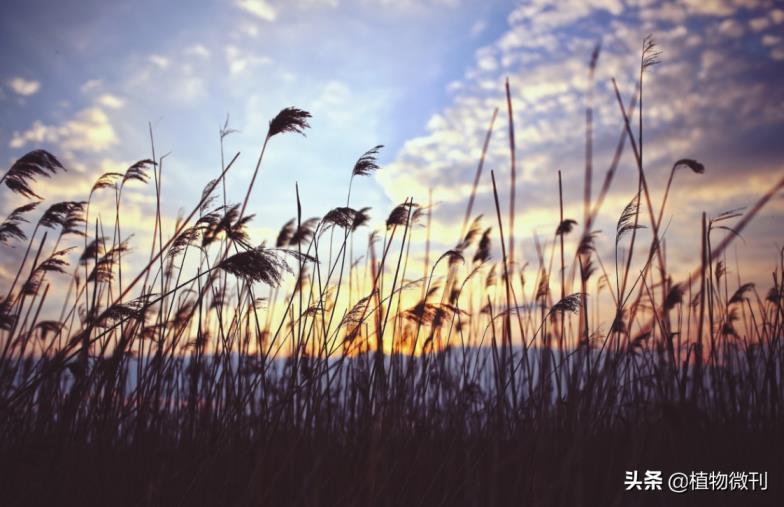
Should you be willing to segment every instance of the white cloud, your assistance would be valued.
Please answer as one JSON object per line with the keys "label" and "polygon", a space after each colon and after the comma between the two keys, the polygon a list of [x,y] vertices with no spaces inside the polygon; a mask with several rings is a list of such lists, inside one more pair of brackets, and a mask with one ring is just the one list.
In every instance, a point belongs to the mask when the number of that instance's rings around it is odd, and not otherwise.
{"label": "white cloud", "polygon": [[125,100],[121,98],[111,94],[106,93],[102,95],[98,98],[96,102],[100,105],[110,109],[119,109],[125,106]]}
{"label": "white cloud", "polygon": [[339,6],[339,0],[297,0],[297,4],[304,7],[310,7],[321,6],[335,8]]}
{"label": "white cloud", "polygon": [[743,25],[737,21],[733,19],[727,19],[722,22],[719,26],[719,31],[724,34],[734,38],[741,37],[745,31]]}
{"label": "white cloud", "polygon": [[758,32],[766,29],[770,26],[771,22],[768,18],[762,17],[750,19],[749,24],[753,31]]}
{"label": "white cloud", "polygon": [[364,0],[364,3],[374,5],[378,5],[382,7],[387,7],[399,9],[411,9],[425,7],[430,5],[438,7],[438,6],[453,7],[460,5],[460,0]]}
{"label": "white cloud", "polygon": [[170,62],[168,58],[164,56],[157,54],[153,54],[148,57],[148,59],[151,63],[161,69],[165,69],[169,66]]}
{"label": "white cloud", "polygon": [[[738,7],[730,2],[686,3],[686,7],[668,8],[669,2],[650,2],[641,9],[644,26],[640,27],[639,19],[624,12],[623,2],[548,2],[533,0],[518,7],[509,18],[509,27],[492,44],[476,51],[473,65],[463,78],[448,85],[453,103],[431,116],[425,127],[425,134],[408,140],[377,178],[393,203],[412,195],[421,202],[432,188],[434,200],[443,204],[434,214],[435,230],[448,230],[462,219],[489,120],[495,107],[500,108],[484,167],[494,169],[502,202],[508,199],[509,164],[508,127],[503,81],[510,76],[515,118],[521,222],[529,230],[544,222],[554,186],[556,170],[562,170],[570,193],[581,189],[584,146],[582,122],[587,80],[587,61],[600,31],[604,48],[599,61],[594,118],[596,136],[595,163],[598,167],[610,159],[621,125],[609,78],[617,77],[625,101],[632,93],[634,69],[643,34],[652,32],[663,50],[663,64],[652,69],[646,90],[646,127],[651,134],[646,143],[646,159],[652,168],[666,167],[675,155],[709,159],[725,137],[727,124],[738,134],[782,120],[780,114],[768,106],[782,96],[768,83],[747,83],[752,65],[765,64],[745,56],[746,46],[735,44],[735,37],[745,37],[750,27],[732,19],[693,26],[677,24],[688,16],[730,16]],[[474,213],[494,213],[488,173],[481,179]],[[722,197],[720,205],[701,195],[699,205],[711,210],[750,189],[733,188],[730,196]],[[607,203],[628,201],[624,182],[615,182]],[[784,59],[784,50],[772,36],[765,38],[772,59]],[[715,172],[701,182],[708,197],[719,183]],[[673,241],[683,240],[684,229],[672,224]],[[717,157],[711,169],[721,166],[726,179],[727,164]],[[609,20],[606,27],[595,26],[594,15]],[[759,183],[752,193],[757,193],[766,183]],[[750,18],[761,15],[750,8]],[[751,171],[764,171],[750,163]],[[606,213],[617,212],[605,205]],[[541,218],[530,216],[540,210]],[[628,1],[630,11],[637,7]]]}
{"label": "white cloud", "polygon": [[82,93],[89,93],[100,88],[102,85],[102,81],[97,79],[90,79],[83,84],[80,89]]}
{"label": "white cloud", "polygon": [[265,0],[236,0],[235,6],[265,21],[272,22],[277,19],[277,10]]}
{"label": "white cloud", "polygon": [[18,149],[30,144],[37,144],[46,143],[57,144],[61,149],[70,151],[101,152],[117,143],[117,137],[115,131],[104,111],[98,107],[90,107],[79,111],[70,119],[56,125],[47,125],[40,121],[35,121],[29,130],[22,132],[14,132],[8,147]]}
{"label": "white cloud", "polygon": [[40,88],[40,82],[33,80],[28,80],[22,77],[14,77],[6,81],[8,86],[14,93],[23,96],[30,96],[36,93]]}
{"label": "white cloud", "polygon": [[478,68],[484,71],[494,71],[498,68],[498,64],[495,55],[495,51],[491,48],[483,48],[478,51],[476,55]]}
{"label": "white cloud", "polygon": [[684,0],[688,10],[693,14],[711,16],[730,16],[736,11],[736,6],[731,2],[727,0]]}
{"label": "white cloud", "polygon": [[483,20],[477,20],[472,26],[470,30],[470,32],[471,36],[475,37],[479,35],[486,29],[487,25],[487,23]]}
{"label": "white cloud", "polygon": [[201,77],[189,75],[191,76],[183,76],[179,82],[179,94],[178,101],[185,103],[192,103],[205,97],[207,92],[207,84]]}
{"label": "white cloud", "polygon": [[190,46],[184,50],[184,53],[189,56],[194,56],[205,59],[209,58],[211,53],[208,48],[203,45],[199,44],[195,44]]}
{"label": "white cloud", "polygon": [[642,18],[647,21],[652,20],[659,20],[668,21],[680,25],[686,20],[687,14],[683,6],[673,2],[664,2],[663,4],[646,6],[641,9]]}
{"label": "white cloud", "polygon": [[[123,84],[122,90],[127,94],[136,96],[140,94],[152,97],[164,104],[191,104],[207,95],[208,81],[200,62],[181,58],[183,50],[179,49],[165,54],[153,54],[146,57],[146,61],[141,65],[135,66],[135,71]],[[160,87],[161,80],[165,80],[168,86]],[[114,104],[103,104],[111,108]]]}
{"label": "white cloud", "polygon": [[[390,92],[383,88],[365,89],[361,87],[352,87],[345,82],[338,80],[330,80],[316,91],[314,98],[310,103],[305,103],[305,108],[312,113],[316,122],[321,122],[333,132],[346,132],[356,140],[361,139],[370,139],[369,143],[378,143],[378,118],[383,116],[382,110],[390,103]],[[364,125],[361,129],[357,130],[357,125]]]}
{"label": "white cloud", "polygon": [[619,0],[566,0],[556,3],[545,0],[536,0],[521,5],[508,16],[508,21],[514,25],[524,23],[529,23],[537,28],[540,32],[557,28],[574,22],[597,11],[605,11],[618,16],[624,9],[624,4]]}
{"label": "white cloud", "polygon": [[13,149],[18,149],[23,147],[29,143],[53,142],[56,138],[55,131],[41,122],[36,120],[30,129],[22,133],[14,132],[13,136],[8,146]]}
{"label": "white cloud", "polygon": [[327,106],[328,107],[340,107],[348,103],[351,98],[351,91],[345,83],[338,81],[330,81],[324,88],[321,95],[314,104],[319,107]]}
{"label": "white cloud", "polygon": [[273,61],[268,57],[251,54],[233,45],[228,45],[225,49],[226,60],[229,68],[230,75],[239,75],[251,69],[256,66],[269,64]]}

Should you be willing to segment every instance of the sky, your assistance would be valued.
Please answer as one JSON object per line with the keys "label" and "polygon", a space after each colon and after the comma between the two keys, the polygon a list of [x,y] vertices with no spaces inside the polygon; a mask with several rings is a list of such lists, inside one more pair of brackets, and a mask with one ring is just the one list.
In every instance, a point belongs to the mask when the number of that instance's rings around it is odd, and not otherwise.
{"label": "sky", "polygon": [[[655,203],[659,201],[674,161],[693,157],[706,165],[705,175],[679,172],[665,217],[671,268],[684,273],[694,267],[702,211],[713,217],[728,209],[751,205],[784,174],[784,3],[771,1],[699,0],[664,1],[582,0],[509,2],[498,0],[272,0],[11,2],[5,4],[0,33],[0,161],[7,167],[29,150],[45,147],[63,161],[70,173],[37,183],[36,190],[49,201],[85,199],[94,180],[105,171],[122,171],[135,160],[151,157],[150,125],[157,155],[167,153],[162,174],[163,214],[170,231],[178,212],[194,206],[204,185],[221,171],[219,132],[225,121],[237,132],[225,138],[226,159],[242,153],[228,177],[229,201],[241,202],[271,118],[285,106],[298,106],[314,115],[306,136],[278,136],[270,143],[248,211],[256,215],[252,229],[254,240],[273,240],[280,225],[296,214],[295,183],[299,186],[304,216],[318,216],[343,203],[354,161],[369,148],[383,143],[378,174],[354,182],[351,204],[370,207],[378,225],[394,206],[410,197],[424,205],[433,190],[433,242],[443,250],[456,242],[492,109],[500,107],[485,166],[496,173],[505,214],[508,199],[509,155],[504,80],[509,78],[517,137],[518,176],[515,233],[524,240],[523,254],[532,257],[533,235],[550,240],[558,222],[557,170],[562,171],[566,214],[581,223],[585,148],[584,111],[588,82],[588,61],[597,42],[601,44],[595,87],[594,193],[603,178],[623,124],[610,81],[614,76],[627,102],[637,77],[642,39],[651,33],[662,52],[661,61],[645,74],[645,166]],[[744,275],[768,285],[783,239],[784,200],[777,195],[736,244],[745,262]],[[610,256],[616,219],[636,189],[636,168],[627,149],[597,225],[607,245],[601,254]],[[149,238],[155,202],[151,188],[138,187],[125,195],[123,233]],[[489,172],[480,181],[475,211],[495,226]],[[0,277],[13,277],[19,247],[2,261]],[[6,213],[21,201],[3,188],[0,212]]]}

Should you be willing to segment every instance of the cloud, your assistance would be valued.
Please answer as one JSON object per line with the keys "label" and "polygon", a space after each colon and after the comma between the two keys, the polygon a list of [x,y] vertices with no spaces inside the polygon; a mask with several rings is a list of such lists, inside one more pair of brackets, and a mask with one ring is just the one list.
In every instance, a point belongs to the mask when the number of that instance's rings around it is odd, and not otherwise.
{"label": "cloud", "polygon": [[736,8],[732,1],[724,0],[685,0],[684,3],[691,14],[710,16],[730,16],[735,12]]}
{"label": "cloud", "polygon": [[614,15],[619,15],[624,9],[623,3],[619,0],[566,0],[555,4],[546,0],[536,0],[532,2],[521,5],[513,11],[507,18],[512,25],[522,23],[532,25],[540,32],[554,29],[569,24],[598,11],[604,11]]}
{"label": "cloud", "polygon": [[472,37],[476,37],[480,35],[487,27],[487,23],[483,20],[480,19],[471,26],[470,33]]}
{"label": "cloud", "polygon": [[477,64],[478,68],[484,71],[495,71],[498,67],[498,63],[495,57],[495,51],[491,48],[481,48],[477,53]]}
{"label": "cloud", "polygon": [[193,56],[205,59],[209,58],[211,54],[210,50],[203,45],[199,44],[195,44],[188,47],[183,52],[188,56]]}
{"label": "cloud", "polygon": [[342,82],[333,80],[327,83],[322,92],[319,98],[315,101],[314,106],[319,109],[323,107],[335,107],[339,108],[349,104],[351,97],[351,93],[347,85]]}
{"label": "cloud", "polygon": [[237,0],[234,5],[260,19],[269,22],[274,22],[277,18],[277,10],[265,0]]}
{"label": "cloud", "polygon": [[749,24],[753,31],[757,32],[762,31],[766,29],[771,25],[771,21],[765,17],[760,17],[749,20]]}
{"label": "cloud", "polygon": [[153,54],[148,57],[149,62],[161,69],[167,69],[170,63],[169,59],[164,56],[157,54]]}
{"label": "cloud", "polygon": [[[572,205],[575,219],[582,217],[581,205],[584,174],[584,108],[588,79],[588,60],[597,39],[604,43],[596,77],[594,167],[594,198],[623,127],[610,79],[617,78],[625,101],[631,94],[642,33],[652,31],[664,51],[663,63],[648,72],[645,107],[645,159],[654,196],[666,182],[666,172],[676,158],[691,157],[705,161],[709,172],[701,177],[679,176],[668,212],[678,211],[667,234],[673,250],[690,246],[692,220],[704,210],[714,214],[734,205],[748,205],[768,189],[781,170],[784,153],[771,134],[784,125],[780,104],[784,103],[784,74],[773,60],[784,59],[784,49],[773,35],[762,40],[770,51],[769,60],[750,44],[735,42],[747,36],[748,25],[728,19],[718,23],[691,22],[673,27],[673,23],[692,15],[721,17],[734,14],[740,7],[730,2],[683,2],[684,8],[663,9],[669,2],[650,2],[642,9],[646,25],[643,32],[630,11],[640,8],[612,1],[554,3],[534,0],[518,7],[508,18],[509,27],[492,43],[476,50],[474,62],[461,80],[450,83],[451,103],[431,116],[422,135],[408,140],[377,178],[393,203],[412,195],[419,202],[426,200],[430,188],[439,206],[433,216],[434,230],[450,231],[444,242],[455,242],[493,109],[499,108],[473,213],[495,214],[488,172],[495,171],[502,207],[509,209],[509,148],[504,79],[509,76],[515,115],[518,226],[528,233],[557,226],[557,172],[562,170],[567,206]],[[628,146],[597,227],[610,229],[636,186]],[[775,22],[769,13],[749,8],[749,19],[766,16]],[[737,185],[737,168],[743,167],[746,185]]]}
{"label": "cloud", "polygon": [[7,86],[15,93],[22,96],[31,96],[38,92],[41,86],[40,82],[33,80],[28,80],[22,77],[17,76],[6,81]]}
{"label": "cloud", "polygon": [[14,132],[8,147],[15,149],[19,149],[31,144],[35,145],[45,143],[58,145],[61,149],[69,151],[93,152],[94,153],[101,152],[116,144],[118,139],[106,113],[100,107],[89,107],[79,111],[70,119],[57,125],[47,125],[40,121],[35,121],[29,129],[23,132]]}
{"label": "cloud", "polygon": [[685,7],[675,2],[665,2],[659,5],[653,4],[641,7],[641,16],[643,20],[668,21],[681,26],[687,20],[687,13]]}
{"label": "cloud", "polygon": [[432,5],[437,7],[441,6],[448,7],[456,7],[460,5],[460,0],[362,0],[367,4],[406,10]]}
{"label": "cloud", "polygon": [[743,25],[739,22],[733,19],[727,19],[722,22],[719,26],[719,31],[724,34],[730,37],[736,38],[740,37],[744,34],[745,30]]}
{"label": "cloud", "polygon": [[121,98],[111,94],[102,94],[96,101],[99,105],[111,109],[119,109],[123,108],[125,104],[125,100]]}
{"label": "cloud", "polygon": [[328,7],[335,8],[339,6],[339,0],[296,0],[297,4],[304,7],[323,6]]}
{"label": "cloud", "polygon": [[82,93],[89,93],[98,89],[102,86],[102,81],[97,79],[90,79],[83,84],[80,88]]}
{"label": "cloud", "polygon": [[272,61],[269,57],[252,54],[234,45],[227,45],[225,49],[225,54],[230,74],[234,76],[242,74],[257,66],[270,64]]}
{"label": "cloud", "polygon": [[[142,62],[134,62],[133,67],[134,71],[127,80],[117,86],[125,95],[134,96],[142,95],[163,105],[192,105],[207,95],[207,82],[209,76],[205,74],[203,61],[182,58],[182,48],[163,54],[151,54],[146,56]],[[165,81],[168,86],[162,87],[160,83]]]}

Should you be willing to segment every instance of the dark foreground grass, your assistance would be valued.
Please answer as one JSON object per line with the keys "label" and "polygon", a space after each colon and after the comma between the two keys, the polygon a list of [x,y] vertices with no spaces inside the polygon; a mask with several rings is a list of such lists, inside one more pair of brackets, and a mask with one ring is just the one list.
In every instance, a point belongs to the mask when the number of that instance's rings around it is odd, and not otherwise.
{"label": "dark foreground grass", "polygon": [[[558,505],[570,506],[617,505],[781,505],[782,491],[781,431],[758,432],[724,426],[696,426],[689,422],[674,423],[663,420],[644,427],[586,430],[580,428],[521,430],[508,437],[470,437],[446,430],[428,433],[411,432],[382,438],[367,432],[336,437],[330,434],[303,436],[300,432],[282,431],[261,435],[256,439],[174,443],[155,435],[142,436],[129,447],[97,442],[91,444],[64,442],[58,434],[3,452],[4,505],[354,505],[409,506]],[[688,492],[679,496],[668,492],[624,491],[623,482],[626,470],[661,470],[665,472],[765,470],[769,472],[768,491]]]}

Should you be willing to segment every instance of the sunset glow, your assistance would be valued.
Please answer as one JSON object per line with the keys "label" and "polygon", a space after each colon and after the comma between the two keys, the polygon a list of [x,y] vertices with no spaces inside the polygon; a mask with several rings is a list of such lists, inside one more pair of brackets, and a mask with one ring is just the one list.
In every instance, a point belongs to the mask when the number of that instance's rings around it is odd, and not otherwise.
{"label": "sunset glow", "polygon": [[[770,468],[782,489],[781,467],[770,454],[782,440],[784,333],[784,6],[773,0],[331,0],[79,1],[34,0],[6,5],[0,28],[0,162],[0,445],[0,477],[17,485],[0,504],[49,504],[60,497],[102,505],[573,505],[576,498],[595,498],[601,505],[627,505],[618,475],[633,489],[643,484],[628,464],[647,466],[644,484],[661,486],[662,470],[679,479],[687,448],[733,466],[747,463],[756,481]],[[738,461],[738,434],[749,437],[748,463]],[[64,471],[55,480],[38,471],[43,466]],[[580,482],[573,489],[560,486],[566,477]]]}

